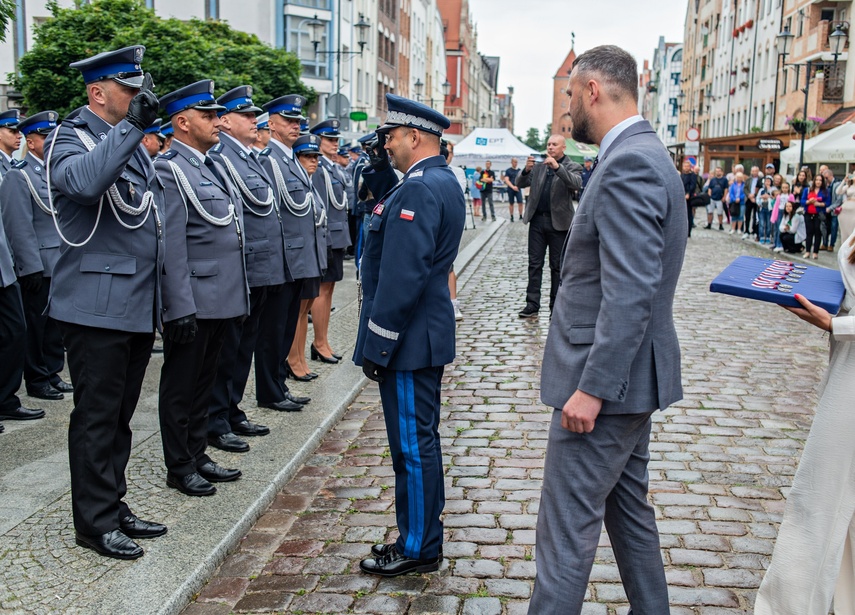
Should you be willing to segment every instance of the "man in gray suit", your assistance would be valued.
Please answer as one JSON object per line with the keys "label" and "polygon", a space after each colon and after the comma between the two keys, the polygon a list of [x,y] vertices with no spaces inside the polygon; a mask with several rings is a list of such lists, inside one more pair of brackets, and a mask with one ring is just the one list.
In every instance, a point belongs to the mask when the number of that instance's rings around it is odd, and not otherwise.
{"label": "man in gray suit", "polygon": [[551,279],[549,307],[552,312],[559,284],[560,256],[574,215],[573,196],[582,186],[582,167],[565,156],[566,140],[562,135],[554,134],[549,137],[547,144],[547,158],[541,163],[535,164],[534,158],[530,156],[515,183],[520,188],[532,186],[523,217],[523,223],[529,223],[528,242],[528,281],[525,306],[518,314],[520,318],[537,318],[540,306],[542,278],[545,257],[548,248]]}
{"label": "man in gray suit", "polygon": [[580,613],[604,521],[633,615],[661,615],[669,612],[668,595],[653,508],[647,502],[651,414],[682,398],[680,351],[672,313],[674,294],[686,246],[684,194],[680,178],[652,127],[637,114],[637,64],[629,54],[615,46],[602,46],[580,55],[573,65],[568,90],[573,139],[600,145],[600,154],[573,221],[564,254],[559,289],[543,360],[541,390],[542,401],[555,409],[550,429],[537,529],[537,579],[528,612],[538,615]]}
{"label": "man in gray suit", "polygon": [[168,486],[191,496],[212,496],[217,490],[211,483],[237,480],[241,475],[240,470],[220,467],[206,454],[208,411],[220,353],[227,329],[233,319],[244,319],[249,313],[249,295],[243,251],[244,225],[240,196],[227,178],[225,169],[204,153],[219,142],[219,112],[226,109],[213,98],[214,81],[204,79],[163,96],[159,103],[171,118],[175,137],[171,150],[158,158],[154,165],[164,186],[168,257],[164,270],[164,361],[161,373],[159,397],[159,414]]}

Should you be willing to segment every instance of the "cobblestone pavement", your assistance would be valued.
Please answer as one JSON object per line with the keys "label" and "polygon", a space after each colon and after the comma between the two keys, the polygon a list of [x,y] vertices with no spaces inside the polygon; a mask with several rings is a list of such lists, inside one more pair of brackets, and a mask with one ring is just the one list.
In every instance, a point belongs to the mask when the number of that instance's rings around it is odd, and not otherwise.
{"label": "cobblestone pavement", "polygon": [[[526,226],[507,223],[461,278],[464,320],[458,327],[458,357],[445,374],[441,430],[446,471],[445,559],[438,573],[381,579],[359,573],[358,562],[373,544],[394,538],[393,480],[377,386],[367,386],[340,421],[183,614],[216,615],[233,612],[330,613],[441,613],[473,615],[525,614],[535,573],[535,526],[550,411],[539,402],[539,365],[548,325],[547,313],[534,322],[517,319],[516,312],[524,305]],[[709,281],[736,255],[771,253],[718,232],[698,229],[691,238],[675,304],[683,355],[684,401],[656,415],[651,443],[650,496],[658,518],[673,615],[750,613],[756,591],[770,557],[789,486],[810,424],[819,381],[826,364],[828,339],[778,307],[708,293]],[[628,607],[606,533],[602,535],[584,611],[585,615],[626,614]]]}

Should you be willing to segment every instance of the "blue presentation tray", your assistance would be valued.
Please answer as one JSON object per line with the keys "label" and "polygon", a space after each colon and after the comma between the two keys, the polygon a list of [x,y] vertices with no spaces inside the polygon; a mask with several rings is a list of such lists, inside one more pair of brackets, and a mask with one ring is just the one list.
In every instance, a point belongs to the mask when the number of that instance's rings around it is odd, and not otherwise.
{"label": "blue presentation tray", "polygon": [[[793,295],[798,294],[805,296],[808,300],[833,314],[837,314],[845,292],[845,288],[839,271],[821,267],[805,265],[788,261],[747,256],[740,256],[711,282],[710,291],[788,306],[801,307]],[[758,276],[775,263],[789,263],[800,268],[803,273],[798,281],[779,281],[793,287],[788,293],[777,289],[759,288],[753,285]]]}

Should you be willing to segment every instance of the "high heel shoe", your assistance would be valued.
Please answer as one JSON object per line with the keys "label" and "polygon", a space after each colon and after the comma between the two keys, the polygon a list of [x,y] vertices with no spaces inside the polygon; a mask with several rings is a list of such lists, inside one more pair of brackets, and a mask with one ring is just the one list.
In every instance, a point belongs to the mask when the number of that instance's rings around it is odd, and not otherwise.
{"label": "high heel shoe", "polygon": [[286,368],[286,376],[298,381],[307,382],[313,380],[312,376],[307,374],[307,375],[300,376],[296,375],[288,363],[286,362],[285,366]]}
{"label": "high heel shoe", "polygon": [[311,343],[310,348],[310,355],[312,360],[319,360],[324,363],[335,364],[339,362],[340,358],[341,357],[337,358],[334,356],[329,357],[322,355]]}

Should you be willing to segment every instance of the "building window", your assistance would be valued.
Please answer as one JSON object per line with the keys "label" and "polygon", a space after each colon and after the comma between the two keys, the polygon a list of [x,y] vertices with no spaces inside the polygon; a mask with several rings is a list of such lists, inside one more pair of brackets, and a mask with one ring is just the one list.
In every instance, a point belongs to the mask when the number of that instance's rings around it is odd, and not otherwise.
{"label": "building window", "polygon": [[[305,24],[310,20],[297,16],[285,15],[286,21],[285,26],[286,30],[285,43],[286,50],[296,54],[302,65],[302,76],[324,79],[328,79],[328,63],[325,54],[316,54]],[[327,49],[329,37],[329,24],[327,21],[318,49]]]}
{"label": "building window", "polygon": [[205,19],[218,20],[219,18],[219,0],[205,0]]}
{"label": "building window", "polygon": [[330,10],[330,0],[285,0],[285,4],[289,4],[299,6],[303,6],[307,7],[320,9],[325,10]]}
{"label": "building window", "polygon": [[679,72],[672,72],[670,76],[671,81],[673,85],[679,85],[681,73]]}
{"label": "building window", "polygon": [[674,139],[672,138],[676,138],[676,134],[677,126],[672,124],[669,124],[667,128],[668,137]]}

